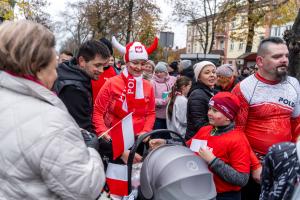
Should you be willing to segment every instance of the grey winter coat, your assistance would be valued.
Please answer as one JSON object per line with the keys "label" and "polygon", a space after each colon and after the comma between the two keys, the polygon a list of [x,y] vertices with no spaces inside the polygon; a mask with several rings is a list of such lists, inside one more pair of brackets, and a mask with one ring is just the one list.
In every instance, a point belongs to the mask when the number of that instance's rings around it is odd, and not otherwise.
{"label": "grey winter coat", "polygon": [[105,181],[104,169],[101,159],[96,150],[86,147],[78,126],[74,120],[70,115],[61,100],[53,93],[41,85],[32,81],[10,75],[6,72],[0,71],[0,200],[7,200],[24,199],[37,200],[70,199],[82,200],[95,199],[100,193]]}

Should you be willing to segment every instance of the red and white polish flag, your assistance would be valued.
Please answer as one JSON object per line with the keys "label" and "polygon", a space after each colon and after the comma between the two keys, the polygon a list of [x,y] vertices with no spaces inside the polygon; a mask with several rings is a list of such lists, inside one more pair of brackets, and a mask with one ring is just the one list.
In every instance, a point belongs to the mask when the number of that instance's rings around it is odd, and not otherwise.
{"label": "red and white polish flag", "polygon": [[113,127],[109,132],[110,137],[111,135],[112,142],[113,154],[113,158],[114,160],[122,155],[122,153],[132,147],[134,143],[134,133],[132,117],[132,113],[130,113]]}
{"label": "red and white polish flag", "polygon": [[111,194],[117,195],[120,196],[127,196],[128,194],[128,174],[127,165],[124,165],[109,163],[107,168],[106,175],[106,182],[109,188]]}

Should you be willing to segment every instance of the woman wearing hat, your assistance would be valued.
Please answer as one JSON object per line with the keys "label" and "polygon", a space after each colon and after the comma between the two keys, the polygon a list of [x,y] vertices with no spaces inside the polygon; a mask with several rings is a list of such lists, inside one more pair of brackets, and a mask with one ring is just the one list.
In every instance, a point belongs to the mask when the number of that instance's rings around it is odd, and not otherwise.
{"label": "woman wearing hat", "polygon": [[[165,129],[167,128],[166,121],[166,108],[169,101],[169,91],[170,93],[172,87],[176,81],[176,77],[170,76],[167,69],[168,65],[167,63],[163,62],[158,62],[154,70],[154,75],[152,80],[152,84],[154,89],[155,98],[156,114],[156,118],[154,126],[154,129]],[[156,135],[156,137],[161,137],[166,139],[171,137],[170,136],[170,135]]]}
{"label": "woman wearing hat", "polygon": [[[152,130],[155,119],[155,99],[153,89],[150,82],[142,78],[143,68],[148,59],[148,55],[154,51],[158,43],[157,38],[151,47],[147,48],[139,42],[134,42],[130,43],[125,47],[121,46],[113,37],[113,44],[120,52],[125,54],[124,57],[126,67],[121,74],[113,77],[107,80],[99,92],[96,101],[95,99],[93,121],[95,126],[96,134],[100,136],[130,113],[133,112],[132,118],[133,122],[134,133],[136,137]],[[103,138],[109,141],[111,137],[107,134]],[[126,152],[126,157],[128,156],[128,152]]]}
{"label": "woman wearing hat", "polygon": [[190,92],[190,95],[188,99],[187,112],[187,123],[186,140],[192,138],[199,129],[203,126],[207,125],[208,123],[207,110],[208,112],[208,103],[210,99],[214,94],[214,87],[216,83],[217,79],[216,73],[216,69],[215,65],[211,62],[207,61],[202,61],[194,65],[194,71],[196,83],[192,88]]}

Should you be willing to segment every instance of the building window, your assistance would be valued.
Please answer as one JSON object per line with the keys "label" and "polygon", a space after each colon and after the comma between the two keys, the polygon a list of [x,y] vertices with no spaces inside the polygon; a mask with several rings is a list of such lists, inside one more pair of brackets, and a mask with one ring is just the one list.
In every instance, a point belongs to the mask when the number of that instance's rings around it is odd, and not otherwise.
{"label": "building window", "polygon": [[242,50],[244,48],[244,44],[245,43],[241,42],[239,44],[239,50]]}
{"label": "building window", "polygon": [[232,41],[230,45],[230,49],[231,51],[234,50],[234,42]]}
{"label": "building window", "polygon": [[219,49],[224,50],[224,40],[221,40],[220,43],[220,45]]}
{"label": "building window", "polygon": [[274,36],[275,36],[279,37],[281,33],[280,27],[275,27],[274,30]]}

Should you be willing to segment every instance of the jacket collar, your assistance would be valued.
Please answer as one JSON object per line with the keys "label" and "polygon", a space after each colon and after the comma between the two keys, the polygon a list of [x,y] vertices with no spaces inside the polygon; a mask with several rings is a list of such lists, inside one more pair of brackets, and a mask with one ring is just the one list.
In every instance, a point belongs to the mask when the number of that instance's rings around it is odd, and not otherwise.
{"label": "jacket collar", "polygon": [[201,82],[199,81],[197,81],[194,86],[193,85],[190,93],[193,91],[197,89],[201,89],[205,91],[204,92],[208,94],[209,96],[213,96],[215,94],[215,90],[211,88],[210,88]]}
{"label": "jacket collar", "polygon": [[226,126],[214,127],[211,132],[211,135],[215,136],[222,135],[222,134],[230,131],[234,129],[235,125],[235,123],[233,122],[231,123],[230,124]]}
{"label": "jacket collar", "polygon": [[2,87],[8,90],[28,96],[32,96],[32,97],[48,103],[65,111],[67,111],[66,107],[65,106],[61,100],[57,97],[57,95],[43,86],[31,80],[25,79],[20,77],[14,76],[3,71],[0,71],[0,87]]}

